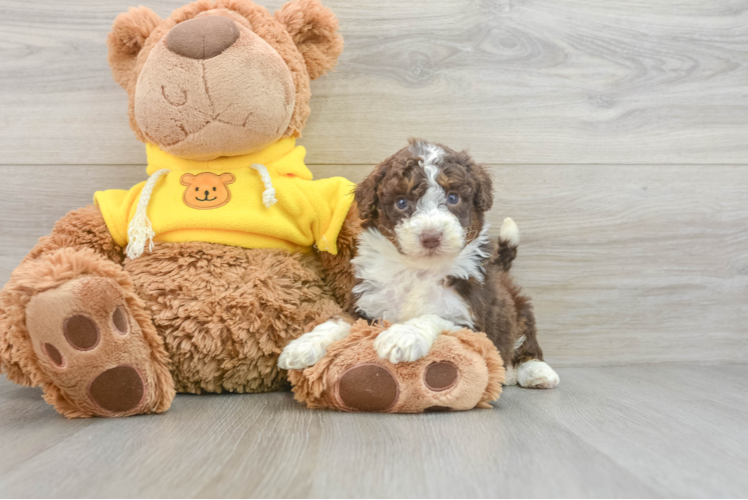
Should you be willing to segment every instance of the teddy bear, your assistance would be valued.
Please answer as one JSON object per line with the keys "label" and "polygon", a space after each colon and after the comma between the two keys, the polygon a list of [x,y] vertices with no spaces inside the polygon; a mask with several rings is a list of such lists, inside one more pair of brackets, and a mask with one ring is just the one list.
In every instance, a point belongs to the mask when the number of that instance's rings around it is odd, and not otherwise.
{"label": "teddy bear", "polygon": [[353,196],[354,184],[342,178],[315,180],[304,162],[305,148],[295,145],[310,113],[310,82],[334,67],[343,47],[335,16],[317,0],[291,0],[273,14],[249,0],[197,0],[162,18],[146,7],[133,8],[117,16],[107,40],[112,77],[127,91],[130,126],[148,153],[147,179],[132,188],[96,191],[93,204],[67,213],[22,261],[0,293],[0,372],[18,384],[43,387],[44,399],[65,417],[118,417],[167,411],[176,393],[254,393],[287,389],[291,380],[297,387],[296,396],[310,406],[366,411],[424,411],[444,399],[444,393],[423,395],[424,369],[443,382],[445,369],[456,384],[455,366],[476,377],[460,379],[477,383],[467,399],[452,390],[453,408],[468,409],[497,397],[501,387],[500,358],[472,332],[450,333],[420,365],[393,367],[373,358],[368,342],[379,326],[358,322],[346,342],[331,347],[327,357],[313,368],[290,375],[276,364],[284,345],[333,317],[354,321],[352,260],[360,223]]}

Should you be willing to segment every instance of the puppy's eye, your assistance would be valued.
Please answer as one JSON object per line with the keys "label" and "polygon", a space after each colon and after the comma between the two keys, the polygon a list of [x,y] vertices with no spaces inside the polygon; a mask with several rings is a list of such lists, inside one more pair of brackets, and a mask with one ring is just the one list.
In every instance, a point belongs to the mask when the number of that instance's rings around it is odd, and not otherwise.
{"label": "puppy's eye", "polygon": [[452,193],[450,194],[449,194],[447,198],[447,202],[450,204],[455,204],[459,202],[461,200],[460,199],[459,195]]}
{"label": "puppy's eye", "polygon": [[397,199],[396,203],[396,207],[401,210],[405,210],[408,206],[408,201],[406,198],[402,197]]}

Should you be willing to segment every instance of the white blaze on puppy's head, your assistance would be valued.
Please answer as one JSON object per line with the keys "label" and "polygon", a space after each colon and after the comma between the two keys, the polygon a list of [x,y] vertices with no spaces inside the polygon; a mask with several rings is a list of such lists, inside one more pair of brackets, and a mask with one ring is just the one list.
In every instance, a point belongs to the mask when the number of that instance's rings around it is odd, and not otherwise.
{"label": "white blaze on puppy's head", "polygon": [[422,142],[415,142],[409,149],[412,154],[420,157],[419,165],[424,171],[428,186],[425,192],[417,202],[415,210],[411,216],[401,220],[395,228],[395,232],[400,249],[405,255],[426,257],[431,256],[455,255],[461,251],[465,244],[465,230],[459,220],[448,208],[448,194],[438,181],[442,159],[445,153],[443,149],[433,144]]}

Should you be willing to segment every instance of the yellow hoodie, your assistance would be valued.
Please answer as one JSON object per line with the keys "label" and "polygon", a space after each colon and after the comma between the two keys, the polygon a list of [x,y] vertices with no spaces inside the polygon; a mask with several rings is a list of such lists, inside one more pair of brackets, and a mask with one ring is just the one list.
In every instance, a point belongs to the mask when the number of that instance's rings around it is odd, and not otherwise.
{"label": "yellow hoodie", "polygon": [[117,244],[128,247],[128,256],[135,257],[142,253],[146,240],[166,242],[206,242],[253,248],[276,248],[307,253],[313,244],[321,251],[337,254],[337,237],[353,200],[354,183],[340,177],[313,181],[311,173],[304,163],[305,149],[295,145],[295,139],[287,137],[257,153],[232,157],[223,157],[209,161],[194,161],[173,156],[150,144],[146,145],[149,179],[128,190],[108,190],[95,192],[94,202],[100,208],[107,226]]}

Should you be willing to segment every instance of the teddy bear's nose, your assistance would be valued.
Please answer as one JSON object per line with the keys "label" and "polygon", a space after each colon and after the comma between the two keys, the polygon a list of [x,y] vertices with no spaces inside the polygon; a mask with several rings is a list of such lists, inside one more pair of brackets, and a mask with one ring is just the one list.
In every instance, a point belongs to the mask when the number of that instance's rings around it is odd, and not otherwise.
{"label": "teddy bear's nose", "polygon": [[220,16],[205,16],[181,22],[174,27],[168,34],[165,42],[168,49],[177,54],[194,59],[209,59],[218,55],[233,45],[240,35],[238,27],[234,21],[226,17]]}

